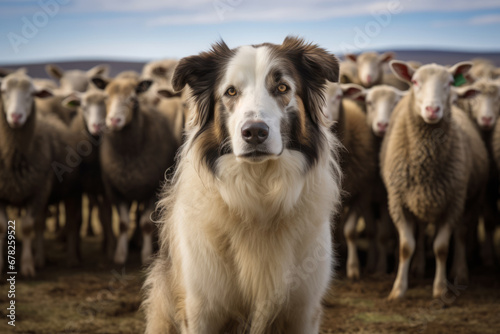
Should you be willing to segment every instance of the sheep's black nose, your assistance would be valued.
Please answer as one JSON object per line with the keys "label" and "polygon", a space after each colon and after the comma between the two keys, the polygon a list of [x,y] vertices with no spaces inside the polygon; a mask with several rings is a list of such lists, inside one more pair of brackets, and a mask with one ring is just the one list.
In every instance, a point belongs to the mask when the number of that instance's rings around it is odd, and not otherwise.
{"label": "sheep's black nose", "polygon": [[268,137],[269,132],[269,128],[267,124],[261,121],[246,121],[242,127],[241,132],[243,139],[248,143],[254,145],[262,144]]}

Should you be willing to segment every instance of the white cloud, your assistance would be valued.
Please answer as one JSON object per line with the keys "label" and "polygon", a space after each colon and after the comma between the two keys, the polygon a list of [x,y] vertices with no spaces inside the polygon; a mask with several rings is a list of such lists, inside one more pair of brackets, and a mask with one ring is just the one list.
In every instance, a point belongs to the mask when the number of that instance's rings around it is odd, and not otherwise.
{"label": "white cloud", "polygon": [[500,2],[496,0],[480,0],[476,1],[462,0],[423,0],[417,1],[413,0],[388,0],[384,1],[376,0],[338,0],[334,1],[318,0],[305,2],[301,0],[277,1],[271,3],[267,0],[215,0],[206,2],[199,0],[199,5],[189,9],[185,7],[181,14],[174,13],[165,15],[160,15],[148,21],[147,25],[176,25],[215,24],[225,22],[281,22],[314,21],[332,19],[340,17],[356,17],[369,15],[375,12],[387,10],[397,7],[401,13],[424,12],[437,12],[464,11],[500,8]]}
{"label": "white cloud", "polygon": [[500,24],[500,14],[489,14],[485,15],[475,16],[465,20],[454,20],[434,21],[432,24],[433,27],[439,28],[443,27],[462,26],[474,26],[491,25]]}
{"label": "white cloud", "polygon": [[[399,4],[405,14],[416,12],[445,12],[496,9],[500,8],[500,1],[495,0],[348,0],[252,0],[107,0],[72,0],[61,6],[61,12],[82,13],[100,13],[145,14],[152,17],[145,22],[149,25],[179,25],[216,24],[224,22],[281,22],[285,21],[292,22],[314,21],[332,19],[340,17],[356,17],[369,15],[375,11],[386,10],[393,4]],[[16,16],[27,15],[40,9],[37,0],[19,0],[33,6],[13,6],[13,0],[0,0],[0,16]],[[496,22],[498,17],[488,18]]]}
{"label": "white cloud", "polygon": [[493,14],[489,15],[487,15],[477,16],[472,18],[467,22],[471,25],[483,25],[496,24],[500,24],[500,14]]}

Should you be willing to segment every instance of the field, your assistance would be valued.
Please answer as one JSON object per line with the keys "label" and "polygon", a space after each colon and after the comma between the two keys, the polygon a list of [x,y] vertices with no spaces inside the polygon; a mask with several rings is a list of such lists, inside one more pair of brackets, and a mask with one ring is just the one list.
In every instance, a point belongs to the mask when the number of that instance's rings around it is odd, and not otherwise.
{"label": "field", "polygon": [[[7,325],[6,311],[7,299],[7,286],[2,278],[0,301],[0,333],[23,333],[44,334],[67,333],[141,333],[144,328],[144,318],[139,308],[141,301],[141,287],[144,277],[137,250],[131,252],[128,264],[124,267],[118,267],[107,262],[102,256],[99,237],[84,237],[82,245],[84,262],[79,268],[66,268],[64,244],[56,238],[50,223],[46,243],[48,259],[47,267],[40,271],[35,279],[18,278],[16,286],[16,328]],[[321,333],[451,333],[455,334],[484,333],[500,333],[500,275],[498,271],[479,267],[473,269],[469,286],[451,286],[449,294],[438,300],[431,299],[432,283],[432,263],[428,263],[428,276],[421,280],[410,279],[410,289],[405,299],[399,302],[387,302],[385,298],[391,289],[394,274],[378,277],[366,277],[356,282],[348,281],[340,268],[324,303],[324,315]]]}

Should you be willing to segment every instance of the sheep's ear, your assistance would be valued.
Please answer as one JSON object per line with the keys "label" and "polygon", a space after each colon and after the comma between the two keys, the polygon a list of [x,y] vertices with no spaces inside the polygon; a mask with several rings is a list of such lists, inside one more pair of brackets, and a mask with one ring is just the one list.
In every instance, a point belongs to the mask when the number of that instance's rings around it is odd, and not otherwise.
{"label": "sheep's ear", "polygon": [[109,80],[99,77],[94,77],[92,78],[91,79],[91,83],[97,88],[101,90],[104,90],[109,83]]}
{"label": "sheep's ear", "polygon": [[390,61],[394,59],[395,57],[395,53],[391,52],[386,52],[380,55],[379,56],[379,60],[381,63],[385,63]]}
{"label": "sheep's ear", "polygon": [[348,53],[349,54],[344,54],[344,58],[347,60],[349,60],[355,62],[357,61],[357,55]]}
{"label": "sheep's ear", "polygon": [[52,64],[47,64],[49,65],[46,65],[45,69],[48,75],[52,77],[57,80],[59,80],[63,77],[64,73],[64,72],[61,68],[56,65]]}
{"label": "sheep's ear", "polygon": [[392,71],[398,78],[411,84],[411,81],[415,71],[410,65],[405,62],[396,60],[392,60],[389,64]]}
{"label": "sheep's ear", "polygon": [[481,90],[478,90],[469,86],[465,87],[461,87],[455,88],[458,98],[463,99],[468,99],[473,98],[482,92],[479,91]]}
{"label": "sheep's ear", "polygon": [[356,84],[350,84],[342,84],[341,87],[343,95],[343,97],[348,98],[353,100],[364,101],[365,101],[366,96],[368,91],[361,86]]}
{"label": "sheep's ear", "polygon": [[157,91],[157,94],[165,98],[169,98],[180,97],[182,94],[182,92],[183,91],[174,93],[174,92],[168,89],[161,89]]}
{"label": "sheep's ear", "polygon": [[79,92],[75,92],[65,98],[61,101],[62,106],[72,109],[79,107],[81,104],[81,98],[80,94],[77,93]]}
{"label": "sheep's ear", "polygon": [[454,78],[460,75],[465,76],[469,71],[472,67],[474,65],[470,62],[459,62],[448,69],[448,71],[452,74]]}
{"label": "sheep's ear", "polygon": [[98,76],[105,77],[107,77],[109,74],[109,66],[104,64],[100,64],[102,65],[98,65],[92,68],[87,71],[87,76],[90,78]]}
{"label": "sheep's ear", "polygon": [[229,59],[233,52],[222,40],[212,46],[211,50],[207,52],[203,52],[198,55],[186,57],[180,60],[174,71],[172,79],[172,86],[175,91],[181,91],[187,85],[189,85],[195,106],[196,112],[192,117],[192,124],[203,127],[208,121],[214,109],[214,90],[221,66]]}
{"label": "sheep's ear", "polygon": [[136,94],[140,94],[145,92],[150,88],[153,83],[153,81],[151,80],[141,80],[137,85],[135,90]]}
{"label": "sheep's ear", "polygon": [[52,92],[50,90],[46,89],[39,89],[41,90],[36,90],[33,94],[33,96],[40,98],[46,98],[54,96]]}

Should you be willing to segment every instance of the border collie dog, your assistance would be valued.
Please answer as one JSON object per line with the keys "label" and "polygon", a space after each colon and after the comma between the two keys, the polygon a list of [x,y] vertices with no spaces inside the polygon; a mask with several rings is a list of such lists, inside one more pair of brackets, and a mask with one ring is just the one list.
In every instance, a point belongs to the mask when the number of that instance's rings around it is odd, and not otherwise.
{"label": "border collie dog", "polygon": [[188,84],[191,94],[191,119],[186,142],[181,150],[175,174],[167,184],[161,201],[160,252],[150,268],[145,285],[146,298],[143,304],[147,320],[146,333],[194,333],[307,334],[318,333],[321,316],[321,300],[328,287],[333,265],[330,223],[339,203],[341,174],[337,156],[338,141],[331,133],[322,111],[326,81],[338,82],[338,60],[324,49],[295,37],[287,37],[280,46],[268,43],[231,49],[223,42],[216,43],[210,51],[182,59],[177,66],[172,81],[174,89],[181,90]]}

